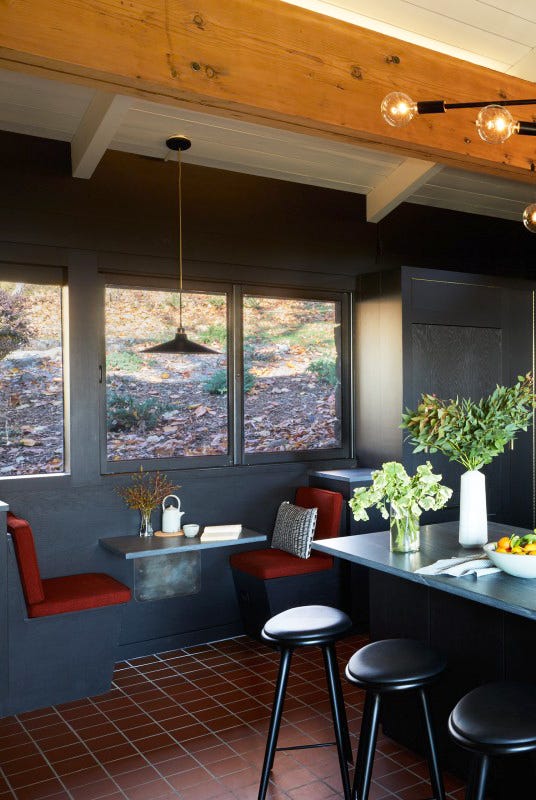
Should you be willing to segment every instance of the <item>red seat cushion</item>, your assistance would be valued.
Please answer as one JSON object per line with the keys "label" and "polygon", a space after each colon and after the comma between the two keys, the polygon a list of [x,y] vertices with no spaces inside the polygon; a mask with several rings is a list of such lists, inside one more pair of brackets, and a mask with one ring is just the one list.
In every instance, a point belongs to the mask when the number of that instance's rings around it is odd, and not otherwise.
{"label": "red seat cushion", "polygon": [[[333,565],[333,558],[325,554],[313,552],[307,560],[275,548],[269,548],[238,553],[231,556],[230,563],[233,568],[263,580],[318,572],[331,569]],[[317,522],[314,539],[330,538],[338,535],[343,502],[343,498],[340,493],[312,487],[299,487],[296,492],[295,504],[304,508],[318,508]]]}
{"label": "red seat cushion", "polygon": [[307,560],[275,548],[269,548],[233,554],[230,559],[231,567],[263,580],[312,573],[330,569],[333,565],[333,558],[325,554],[313,553]]}
{"label": "red seat cushion", "polygon": [[108,575],[100,573],[84,573],[42,580],[44,598],[42,602],[34,603],[28,606],[29,617],[33,618],[83,610],[128,602],[131,598],[131,592],[128,587]]}
{"label": "red seat cushion", "polygon": [[23,590],[27,606],[41,602],[45,599],[32,532],[28,522],[8,512],[7,517],[7,528],[13,539],[14,546]]}

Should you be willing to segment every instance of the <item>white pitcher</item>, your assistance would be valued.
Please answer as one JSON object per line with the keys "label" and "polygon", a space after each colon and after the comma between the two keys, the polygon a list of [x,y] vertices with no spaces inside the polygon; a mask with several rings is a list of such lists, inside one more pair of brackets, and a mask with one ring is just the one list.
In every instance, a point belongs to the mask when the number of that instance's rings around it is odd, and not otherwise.
{"label": "white pitcher", "polygon": [[[167,495],[162,502],[163,515],[162,513],[162,531],[165,533],[176,533],[180,531],[181,527],[181,518],[185,512],[181,512],[181,503],[179,498],[175,495]],[[177,508],[172,504],[166,507],[165,502],[170,498],[177,500]]]}

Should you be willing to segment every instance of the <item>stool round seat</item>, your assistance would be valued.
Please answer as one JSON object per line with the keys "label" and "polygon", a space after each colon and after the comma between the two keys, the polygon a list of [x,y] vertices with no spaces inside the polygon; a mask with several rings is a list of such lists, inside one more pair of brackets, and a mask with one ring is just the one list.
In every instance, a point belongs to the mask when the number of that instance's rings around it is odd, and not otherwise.
{"label": "stool round seat", "polygon": [[389,639],[371,643],[355,653],[347,664],[346,675],[351,682],[365,687],[376,688],[382,691],[397,690],[404,690],[414,687],[423,686],[437,678],[445,669],[446,661],[442,654],[422,642],[408,639]]}
{"label": "stool round seat", "polygon": [[276,615],[266,622],[262,632],[262,639],[271,644],[281,643],[290,646],[319,645],[334,642],[348,633],[352,626],[352,622],[348,615],[336,608],[320,605],[308,605],[291,608]]}
{"label": "stool round seat", "polygon": [[536,686],[529,684],[505,682],[496,682],[476,688],[463,697],[454,708],[449,719],[449,730],[454,739],[463,747],[491,755],[521,752],[536,749]]}

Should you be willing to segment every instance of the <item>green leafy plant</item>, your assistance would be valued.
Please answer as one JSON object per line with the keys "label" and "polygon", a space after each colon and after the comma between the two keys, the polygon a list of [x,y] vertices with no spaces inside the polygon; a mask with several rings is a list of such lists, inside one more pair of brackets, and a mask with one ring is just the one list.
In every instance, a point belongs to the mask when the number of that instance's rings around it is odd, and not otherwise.
{"label": "green leafy plant", "polygon": [[213,344],[217,344],[222,348],[225,346],[227,338],[227,330],[225,325],[221,323],[214,323],[207,326],[205,330],[196,331],[195,337],[199,342],[210,345]]}
{"label": "green leafy plant", "polygon": [[417,550],[419,545],[419,521],[422,511],[439,510],[446,504],[452,495],[452,488],[441,485],[442,475],[434,473],[430,462],[420,465],[414,476],[409,476],[402,464],[398,462],[385,462],[381,468],[372,473],[372,484],[369,488],[361,487],[355,489],[353,498],[349,501],[355,520],[369,520],[366,508],[375,507],[380,511],[384,520],[390,517],[391,539],[391,549],[396,551]]}
{"label": "green leafy plant", "polygon": [[533,378],[531,372],[518,377],[518,382],[512,387],[499,386],[488,396],[477,402],[463,398],[443,400],[432,394],[423,394],[416,410],[408,410],[402,416],[402,427],[409,431],[408,441],[414,446],[414,452],[440,453],[461,464],[468,470],[477,470],[491,462],[493,458],[504,451],[505,446],[515,438],[515,434],[520,430],[526,431],[531,422],[536,399],[533,390]]}
{"label": "green leafy plant", "polygon": [[326,359],[317,359],[309,364],[307,371],[312,372],[321,381],[334,387],[338,385],[339,379],[336,360]]}
{"label": "green leafy plant", "polygon": [[372,472],[372,485],[368,487],[358,487],[349,503],[356,520],[369,520],[366,508],[375,507],[380,511],[384,520],[389,518],[388,504],[391,512],[398,516],[410,513],[418,517],[424,511],[441,509],[448,501],[452,494],[452,489],[441,484],[442,474],[433,473],[432,464],[428,461],[417,467],[415,475],[409,476],[402,464],[398,462],[385,462],[380,469]]}
{"label": "green leafy plant", "polygon": [[[204,381],[203,386],[204,390],[213,395],[222,395],[227,393],[227,371],[223,369],[217,370],[208,378]],[[247,393],[252,389],[255,383],[255,378],[249,369],[244,372],[244,391]]]}
{"label": "green leafy plant", "polygon": [[144,362],[143,360],[138,354],[131,351],[118,351],[109,353],[106,358],[106,366],[107,370],[112,370],[134,372],[138,370]]}
{"label": "green leafy plant", "polygon": [[115,432],[129,430],[143,422],[148,427],[153,427],[165,412],[171,410],[172,407],[153,398],[142,400],[123,394],[112,392],[108,395],[107,420],[108,431]]}

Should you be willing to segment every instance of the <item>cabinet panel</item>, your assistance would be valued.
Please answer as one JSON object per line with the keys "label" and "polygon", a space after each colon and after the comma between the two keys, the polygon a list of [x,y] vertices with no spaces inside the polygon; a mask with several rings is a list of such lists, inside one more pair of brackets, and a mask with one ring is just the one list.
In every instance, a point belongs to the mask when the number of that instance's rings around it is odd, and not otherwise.
{"label": "cabinet panel", "polygon": [[[455,275],[407,268],[402,270],[402,292],[404,354],[403,358],[404,406],[414,408],[423,392],[435,393],[442,397],[470,397],[475,400],[490,393],[497,384],[510,385],[533,367],[533,337],[532,288],[528,282],[525,287],[505,279],[492,279],[460,274]],[[521,433],[517,438],[513,452],[509,448],[483,469],[487,482],[488,514],[496,521],[528,527],[533,527],[533,453],[532,434]],[[459,515],[459,478],[464,468],[434,453],[429,459],[443,475],[445,483],[455,490],[449,507],[453,519]],[[423,454],[413,455],[411,446],[404,444],[404,461],[412,470],[427,457]]]}

